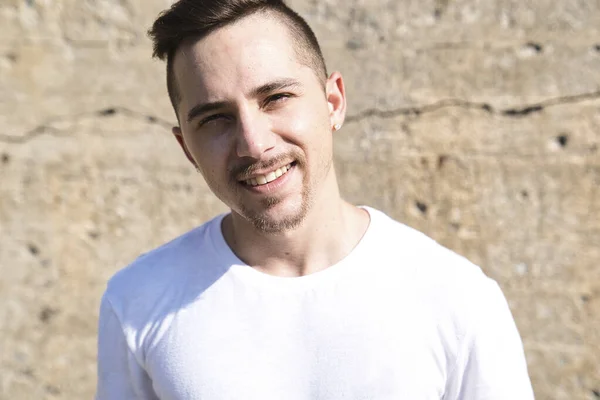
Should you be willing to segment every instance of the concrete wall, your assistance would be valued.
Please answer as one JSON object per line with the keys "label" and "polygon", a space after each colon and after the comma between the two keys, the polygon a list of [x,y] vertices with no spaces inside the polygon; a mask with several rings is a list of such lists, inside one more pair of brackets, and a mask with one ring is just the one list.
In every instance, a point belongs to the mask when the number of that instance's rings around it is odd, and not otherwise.
{"label": "concrete wall", "polygon": [[[530,371],[538,399],[600,399],[600,2],[596,0],[296,0],[290,2],[310,21],[322,43],[330,69],[342,70],[348,87],[350,117],[336,137],[336,160],[343,191],[350,201],[379,207],[481,265],[500,284],[508,298],[525,343]],[[150,59],[151,47],[144,33],[158,13],[171,3],[165,0],[2,0],[0,7],[0,399],[91,399],[95,384],[96,323],[99,300],[107,278],[138,255],[224,210],[186,161],[168,132],[174,118],[166,97],[162,63]]]}

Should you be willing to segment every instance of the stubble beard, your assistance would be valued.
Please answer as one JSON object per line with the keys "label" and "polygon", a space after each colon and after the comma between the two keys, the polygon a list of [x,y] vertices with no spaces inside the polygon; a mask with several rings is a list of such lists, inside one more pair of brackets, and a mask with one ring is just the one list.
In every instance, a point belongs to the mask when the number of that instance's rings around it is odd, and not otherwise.
{"label": "stubble beard", "polygon": [[258,204],[255,203],[251,205],[244,201],[242,193],[238,198],[237,203],[239,209],[238,214],[244,219],[253,225],[256,230],[266,234],[277,234],[296,229],[300,226],[305,219],[310,209],[313,202],[313,195],[307,172],[307,163],[304,154],[295,151],[288,154],[277,157],[261,165],[252,165],[240,166],[233,168],[231,172],[232,180],[232,184],[238,185],[234,178],[243,171],[248,172],[258,169],[269,168],[280,163],[285,160],[293,159],[295,164],[294,167],[303,172],[302,187],[300,194],[300,205],[291,204],[291,209],[283,210],[287,215],[280,215],[271,216],[268,212],[285,201],[297,201],[274,195],[262,198]]}
{"label": "stubble beard", "polygon": [[[300,152],[292,152],[287,157],[281,156],[276,159],[291,159],[295,160],[295,164],[294,168],[298,168],[303,174],[299,205],[292,205],[292,210],[284,210],[289,214],[283,215],[279,218],[270,216],[269,211],[284,201],[295,201],[284,197],[274,196],[264,197],[259,204],[252,207],[243,201],[243,195],[238,199],[239,213],[244,219],[252,224],[257,231],[267,234],[279,234],[297,229],[303,223],[314,203],[315,199],[314,186],[318,183],[315,181],[311,181],[308,171],[306,157]],[[317,181],[325,179],[331,168],[333,160],[322,160],[321,168],[316,168],[321,171],[323,176],[316,177]],[[252,165],[245,168],[251,169]],[[272,160],[274,164],[277,160]]]}
{"label": "stubble beard", "polygon": [[282,202],[284,199],[274,196],[264,198],[261,202],[260,207],[260,211],[251,208],[242,203],[242,216],[250,222],[251,222],[255,229],[266,234],[277,234],[293,230],[299,227],[305,219],[312,204],[312,197],[311,190],[303,183],[299,208],[280,219],[269,217],[268,214],[269,209],[273,208]]}
{"label": "stubble beard", "polygon": [[255,229],[266,234],[279,234],[288,231],[294,230],[300,226],[305,219],[310,209],[313,202],[313,195],[306,169],[306,163],[304,157],[296,157],[296,164],[293,168],[298,168],[304,173],[302,181],[302,188],[300,194],[300,205],[292,205],[293,209],[287,215],[283,215],[279,218],[270,216],[268,212],[287,199],[277,196],[268,196],[262,199],[257,207],[249,207],[244,201],[240,202],[241,206],[241,215],[254,226]]}

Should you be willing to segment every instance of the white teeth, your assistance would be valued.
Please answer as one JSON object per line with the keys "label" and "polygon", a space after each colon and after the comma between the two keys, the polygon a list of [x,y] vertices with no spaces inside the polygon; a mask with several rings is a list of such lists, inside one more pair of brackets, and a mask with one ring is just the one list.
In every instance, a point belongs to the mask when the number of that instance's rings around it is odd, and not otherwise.
{"label": "white teeth", "polygon": [[273,181],[286,173],[291,168],[291,164],[289,164],[276,170],[270,172],[265,175],[261,175],[247,180],[244,182],[248,185],[253,186],[263,185],[269,182]]}
{"label": "white teeth", "polygon": [[275,173],[276,172],[271,172],[265,176],[267,177],[266,178],[267,182],[270,182],[276,179],[277,177]]}

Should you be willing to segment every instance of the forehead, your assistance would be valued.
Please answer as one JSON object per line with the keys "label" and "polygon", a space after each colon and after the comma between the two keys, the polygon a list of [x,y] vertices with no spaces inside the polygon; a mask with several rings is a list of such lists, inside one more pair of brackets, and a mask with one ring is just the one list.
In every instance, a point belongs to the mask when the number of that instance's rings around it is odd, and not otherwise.
{"label": "forehead", "polygon": [[216,30],[199,41],[182,45],[175,56],[174,63],[174,72],[182,97],[182,102],[203,101],[220,101],[243,92],[248,92],[257,86],[282,78],[294,78],[300,81],[313,75],[311,69],[299,62],[288,28],[276,18],[263,14],[255,14]]}

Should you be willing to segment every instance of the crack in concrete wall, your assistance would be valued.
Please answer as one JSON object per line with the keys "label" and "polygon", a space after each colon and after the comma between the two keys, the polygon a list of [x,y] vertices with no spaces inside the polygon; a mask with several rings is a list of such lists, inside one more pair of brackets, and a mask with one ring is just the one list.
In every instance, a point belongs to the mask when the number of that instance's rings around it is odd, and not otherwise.
{"label": "crack in concrete wall", "polygon": [[[600,99],[600,91],[552,98],[536,103],[501,109],[496,108],[488,103],[470,101],[458,99],[445,99],[426,105],[385,110],[374,108],[365,110],[357,114],[348,116],[345,124],[358,123],[366,119],[373,118],[389,119],[401,116],[419,116],[445,108],[457,108],[481,110],[486,113],[503,117],[518,118],[541,112],[547,108],[590,101]],[[89,117],[98,118],[121,115],[134,119],[142,120],[149,124],[159,125],[167,129],[172,127],[173,123],[152,115],[137,111],[121,106],[117,106],[71,116],[58,117],[37,126],[21,135],[12,135],[0,134],[0,142],[14,144],[23,144],[43,134],[60,135],[64,130],[57,129],[51,124],[65,122],[75,122],[80,119]]]}
{"label": "crack in concrete wall", "polygon": [[412,107],[404,107],[388,110],[382,110],[374,108],[365,110],[355,115],[352,115],[346,118],[346,123],[356,123],[369,118],[375,117],[385,119],[395,118],[399,116],[408,115],[419,116],[426,113],[430,113],[443,108],[449,108],[453,107],[469,109],[477,109],[493,115],[515,118],[528,116],[528,115],[540,112],[547,108],[557,106],[585,102],[596,99],[600,99],[600,91],[552,98],[536,103],[525,105],[515,106],[503,109],[497,109],[488,103],[474,102],[458,99],[446,99],[427,105]]}
{"label": "crack in concrete wall", "polygon": [[133,119],[140,120],[148,124],[157,125],[170,129],[174,124],[159,117],[137,111],[121,106],[110,107],[99,110],[86,113],[82,113],[74,116],[65,116],[52,119],[31,129],[22,135],[18,136],[0,134],[0,142],[14,144],[24,144],[34,139],[39,136],[44,134],[58,136],[65,133],[65,129],[59,129],[51,125],[58,123],[70,122],[73,123],[85,118],[104,118],[117,115],[122,115]]}

